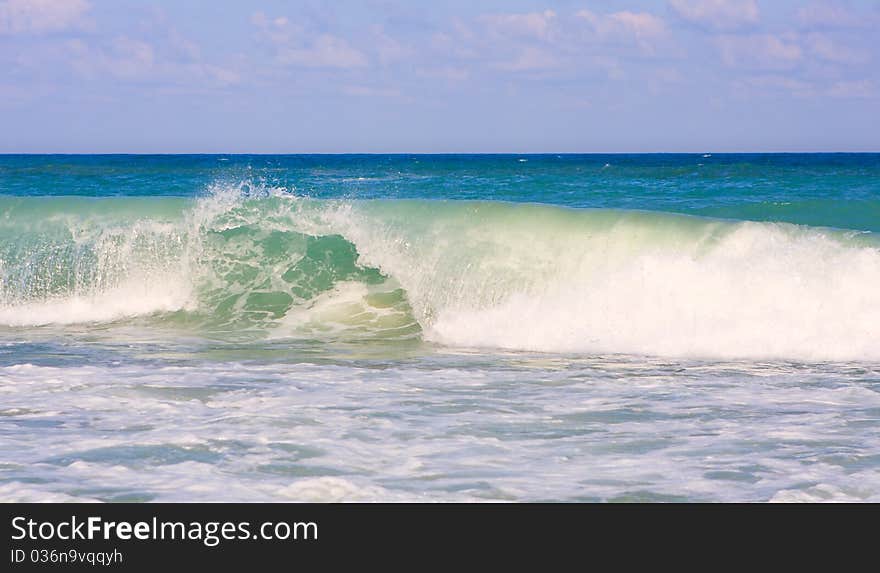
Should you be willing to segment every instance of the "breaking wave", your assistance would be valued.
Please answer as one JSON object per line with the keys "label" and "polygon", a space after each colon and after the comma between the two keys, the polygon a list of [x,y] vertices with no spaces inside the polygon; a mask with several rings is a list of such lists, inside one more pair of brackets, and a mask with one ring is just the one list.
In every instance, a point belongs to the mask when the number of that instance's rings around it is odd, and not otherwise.
{"label": "breaking wave", "polygon": [[571,353],[624,353],[725,358],[756,357],[828,360],[880,359],[880,242],[875,234],[785,224],[705,219],[666,213],[562,208],[544,205],[491,202],[406,200],[315,200],[247,183],[217,188],[203,198],[0,198],[0,323],[8,328],[129,321],[155,321],[216,332],[250,332],[274,338],[379,339],[418,338],[443,345]]}

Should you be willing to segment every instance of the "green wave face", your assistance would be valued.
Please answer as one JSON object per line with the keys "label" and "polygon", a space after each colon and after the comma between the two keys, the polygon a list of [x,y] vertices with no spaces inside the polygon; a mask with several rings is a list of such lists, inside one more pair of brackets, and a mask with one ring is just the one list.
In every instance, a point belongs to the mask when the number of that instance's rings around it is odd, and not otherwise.
{"label": "green wave face", "polygon": [[200,234],[197,259],[198,277],[196,291],[204,324],[209,327],[252,328],[270,328],[276,336],[283,332],[305,334],[353,337],[367,336],[379,338],[416,335],[420,328],[412,315],[404,291],[375,268],[361,264],[355,245],[338,234],[311,234],[240,221],[231,224],[227,219],[220,228],[212,226]]}
{"label": "green wave face", "polygon": [[413,336],[420,332],[402,289],[376,269],[360,264],[356,246],[338,234],[296,230],[299,211],[314,218],[315,208],[298,199],[266,196],[254,199],[221,197],[195,200],[169,198],[57,199],[0,199],[0,322],[10,326],[114,322],[145,318],[217,333],[270,332],[286,327],[288,334],[302,333],[353,336]]}
{"label": "green wave face", "polygon": [[243,192],[233,187],[199,199],[161,198],[0,198],[0,323],[10,328],[52,324],[100,325],[136,322],[180,328],[214,336],[364,340],[421,339],[444,345],[538,351],[742,357],[880,358],[880,247],[876,235],[778,223],[718,220],[651,212],[573,209],[530,204],[422,200],[318,201],[269,190]]}

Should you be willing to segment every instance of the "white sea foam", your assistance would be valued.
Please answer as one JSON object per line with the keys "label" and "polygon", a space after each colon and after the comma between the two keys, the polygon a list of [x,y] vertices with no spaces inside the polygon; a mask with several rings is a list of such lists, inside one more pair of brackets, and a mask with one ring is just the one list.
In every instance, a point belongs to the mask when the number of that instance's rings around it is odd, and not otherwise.
{"label": "white sea foam", "polygon": [[[880,498],[876,413],[880,404],[876,368],[852,364],[808,368],[792,364],[715,363],[615,357],[554,360],[537,355],[436,354],[419,361],[350,365],[206,361],[202,355],[167,367],[126,357],[122,347],[104,356],[85,344],[77,351],[114,360],[115,364],[46,366],[22,364],[0,368],[0,421],[3,425],[0,501],[78,500],[229,501],[521,500],[876,501]],[[44,352],[34,358],[52,361]]]}
{"label": "white sea foam", "polygon": [[[19,278],[7,284],[0,302],[0,323],[15,326],[52,323],[100,322],[163,312],[198,309],[210,314],[222,306],[228,325],[241,317],[272,321],[272,337],[321,332],[360,337],[383,336],[416,323],[426,339],[451,346],[575,353],[620,353],[719,358],[749,357],[821,360],[880,359],[880,250],[876,239],[826,229],[771,223],[714,221],[682,216],[496,203],[409,201],[323,202],[303,200],[272,187],[222,187],[171,221],[138,221],[127,234],[123,222],[81,232],[83,221],[66,222],[80,250],[75,287],[54,293],[53,273],[63,273],[49,247],[22,261],[2,261],[4,274]],[[339,235],[347,239],[360,267],[376,267],[386,278],[385,289],[402,288],[402,303],[382,302],[376,286],[360,283],[328,251],[312,253],[311,264],[323,265],[321,289],[297,264],[305,255],[311,238]],[[97,271],[87,272],[89,260],[96,260]],[[298,278],[284,278],[293,268]]]}
{"label": "white sea foam", "polygon": [[576,267],[570,274],[528,292],[516,292],[488,308],[442,309],[429,332],[440,341],[460,345],[571,352],[621,352],[681,356],[728,357],[779,357],[841,360],[867,358],[880,360],[880,292],[874,287],[880,280],[880,254],[876,249],[847,247],[821,234],[793,237],[789,230],[766,225],[743,224],[702,255],[695,248],[669,250],[649,248],[618,260],[608,260],[581,273]]}
{"label": "white sea foam", "polygon": [[108,322],[122,319],[193,308],[191,286],[184,276],[153,276],[148,280],[128,280],[112,289],[91,294],[76,295],[34,302],[0,305],[0,324],[11,326],[36,326],[54,324],[74,324]]}
{"label": "white sea foam", "polygon": [[555,212],[540,207],[507,207],[500,213],[461,210],[448,218],[420,219],[418,229],[352,211],[348,234],[368,262],[401,282],[429,339],[450,345],[562,352],[600,352],[713,357],[773,357],[813,359],[880,359],[880,249],[874,244],[857,241],[843,233],[784,224],[716,222],[626,214]]}

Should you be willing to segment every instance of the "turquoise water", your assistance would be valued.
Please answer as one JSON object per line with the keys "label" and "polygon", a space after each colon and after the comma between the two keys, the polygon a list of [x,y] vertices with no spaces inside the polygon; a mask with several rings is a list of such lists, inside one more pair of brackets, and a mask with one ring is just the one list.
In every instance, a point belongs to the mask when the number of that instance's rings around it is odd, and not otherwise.
{"label": "turquoise water", "polygon": [[880,500],[880,154],[704,155],[0,156],[0,500],[674,500],[705,501]]}

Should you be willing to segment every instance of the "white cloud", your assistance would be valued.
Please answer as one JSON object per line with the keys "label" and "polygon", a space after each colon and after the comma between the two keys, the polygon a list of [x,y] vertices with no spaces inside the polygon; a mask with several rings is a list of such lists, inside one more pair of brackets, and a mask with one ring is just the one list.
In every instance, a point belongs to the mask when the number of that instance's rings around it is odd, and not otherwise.
{"label": "white cloud", "polygon": [[[590,62],[597,56],[610,56],[621,57],[656,53],[669,37],[666,25],[662,18],[647,12],[620,11],[611,13],[598,13],[584,9],[575,13],[559,14],[551,10],[527,13],[492,14],[477,18],[473,33],[468,26],[460,24],[451,32],[434,36],[434,46],[446,56],[452,55],[471,61],[483,60],[496,69],[517,72],[528,72],[557,70],[568,74],[580,68],[596,69]],[[621,73],[619,64],[614,64],[612,72],[617,78]]]}
{"label": "white cloud", "polygon": [[811,3],[798,9],[796,18],[800,24],[811,27],[858,27],[864,24],[864,21],[855,14],[842,5],[828,2],[811,2]]}
{"label": "white cloud", "polygon": [[115,74],[121,77],[136,77],[149,72],[155,63],[155,52],[152,45],[144,41],[123,37],[115,39],[113,46],[113,57],[111,61]]}
{"label": "white cloud", "polygon": [[401,96],[400,91],[395,89],[388,89],[357,85],[345,86],[341,90],[347,95],[362,97],[373,97],[396,98]]}
{"label": "white cloud", "polygon": [[474,36],[467,27],[459,23],[454,30],[447,32],[438,32],[433,34],[430,39],[428,46],[439,57],[447,58],[451,57],[465,59],[474,59],[479,57],[480,53],[475,47],[475,41]]}
{"label": "white cloud", "polygon": [[681,82],[685,77],[675,68],[657,68],[652,75],[656,81],[663,84],[676,84]]}
{"label": "white cloud", "polygon": [[345,39],[325,34],[317,37],[306,46],[298,47],[285,47],[279,48],[278,59],[280,63],[308,67],[350,68],[363,67],[369,62],[364,54],[350,46]]}
{"label": "white cloud", "polygon": [[836,83],[829,89],[828,94],[833,97],[844,98],[871,98],[876,97],[877,93],[873,82],[869,80],[860,80],[856,81],[841,81]]}
{"label": "white cloud", "polygon": [[666,36],[666,26],[662,19],[650,13],[624,11],[607,14],[597,14],[588,10],[581,10],[575,15],[578,19],[588,23],[593,33],[599,41],[607,41],[627,43],[634,43],[647,52],[653,52],[655,42]]}
{"label": "white cloud", "polygon": [[729,30],[756,23],[759,18],[759,10],[755,0],[669,0],[670,7],[683,19],[692,23],[721,30]]}
{"label": "white cloud", "polygon": [[261,34],[273,43],[280,44],[290,42],[292,31],[301,32],[300,28],[294,28],[286,17],[277,17],[273,19],[268,18],[263,12],[258,11],[253,14],[251,18],[251,22],[260,29]]}
{"label": "white cloud", "polygon": [[661,36],[665,33],[665,27],[664,22],[660,18],[648,13],[635,13],[626,11],[609,14],[607,18],[612,25],[633,35],[637,38],[643,39]]}
{"label": "white cloud", "polygon": [[467,80],[470,76],[469,70],[460,67],[450,66],[447,65],[434,68],[421,68],[415,71],[419,77],[430,78],[436,78],[452,82],[459,82]]}
{"label": "white cloud", "polygon": [[867,80],[843,80],[824,85],[818,81],[809,81],[790,76],[775,74],[762,74],[739,79],[732,83],[733,87],[751,96],[772,96],[781,93],[791,97],[815,99],[820,98],[861,99],[876,98],[878,94],[874,82]]}
{"label": "white cloud", "polygon": [[374,26],[372,29],[372,42],[379,61],[384,65],[388,65],[407,58],[411,55],[411,49],[387,34],[381,26]]}
{"label": "white cloud", "polygon": [[140,39],[120,36],[111,40],[92,45],[80,39],[68,40],[64,45],[64,53],[74,73],[87,79],[110,78],[122,81],[181,87],[226,86],[240,82],[240,75],[234,70],[204,62],[199,58],[175,58],[176,53],[170,44],[154,44]]}
{"label": "white cloud", "polygon": [[844,64],[858,64],[866,62],[870,59],[867,53],[844,46],[824,34],[813,33],[806,36],[805,42],[811,54],[826,61]]}
{"label": "white cloud", "polygon": [[794,37],[769,34],[744,35],[743,36],[729,35],[721,35],[715,39],[723,60],[726,66],[759,69],[787,69],[792,67],[803,58],[803,51]]}
{"label": "white cloud", "polygon": [[[553,10],[547,10],[542,12],[526,13],[491,14],[478,17],[472,26],[458,19],[453,20],[451,29],[432,35],[431,43],[436,65],[418,70],[418,75],[425,77],[436,77],[455,82],[467,79],[470,75],[469,70],[460,66],[464,61],[471,65],[483,62],[493,69],[514,72],[533,72],[560,67],[568,40],[564,24]],[[451,59],[459,64],[443,66],[441,61]]]}
{"label": "white cloud", "polygon": [[325,33],[316,35],[308,32],[302,26],[294,25],[285,17],[268,18],[263,12],[255,12],[250,21],[259,28],[260,34],[275,47],[278,62],[287,65],[317,68],[338,68],[342,69],[364,67],[369,63],[365,54],[351,46],[346,39]]}
{"label": "white cloud", "polygon": [[233,70],[226,68],[210,64],[204,64],[196,68],[197,71],[205,75],[211,79],[222,85],[230,85],[239,83],[241,81],[241,77],[239,73]]}
{"label": "white cloud", "polygon": [[720,52],[723,61],[727,66],[751,69],[774,70],[790,69],[799,64],[807,65],[825,62],[832,64],[855,65],[866,63],[870,60],[870,53],[847,46],[828,35],[816,32],[804,34],[789,33],[783,34],[758,34],[742,35],[724,34],[715,38],[715,42]]}
{"label": "white cloud", "polygon": [[482,20],[486,22],[491,33],[498,35],[528,37],[545,40],[550,39],[553,33],[557,17],[556,13],[550,9],[540,13],[510,14],[496,14],[484,16]]}
{"label": "white cloud", "polygon": [[798,97],[810,97],[815,95],[815,87],[808,82],[795,78],[782,75],[764,74],[745,78],[738,83],[743,87],[757,89],[759,94],[763,94],[775,92],[781,92]]}
{"label": "white cloud", "polygon": [[90,4],[85,0],[5,0],[0,3],[0,34],[38,33],[60,31],[81,24],[83,15],[90,9]]}
{"label": "white cloud", "polygon": [[71,59],[71,65],[76,72],[86,77],[94,77],[105,74],[122,79],[143,79],[152,72],[156,60],[154,47],[146,42],[121,36],[114,39],[104,48],[96,49],[89,46],[85,41],[77,39],[67,42],[67,49]]}
{"label": "white cloud", "polygon": [[510,71],[535,71],[554,68],[560,65],[558,59],[551,53],[546,50],[533,46],[527,46],[522,49],[517,57],[513,60],[500,63],[496,65],[497,68]]}
{"label": "white cloud", "polygon": [[[204,59],[199,45],[179,33],[159,15],[154,14],[151,18],[140,21],[140,35],[112,34],[79,34],[75,37],[48,37],[26,42],[26,49],[17,49],[14,43],[8,54],[0,54],[0,66],[15,66],[20,72],[29,73],[33,72],[59,79],[69,72],[76,78],[90,81],[104,80],[107,86],[131,84],[148,85],[153,89],[202,90],[239,83],[242,59],[239,55],[227,56],[221,64]],[[0,15],[2,22],[2,31],[29,32],[60,30],[89,25],[81,17],[88,9],[88,3],[59,0],[52,2],[4,2],[0,0]],[[30,12],[23,11],[23,6],[29,7]]]}

